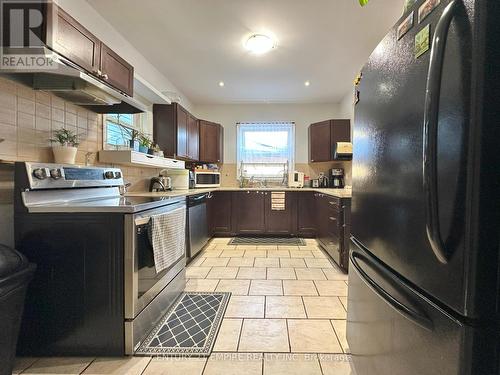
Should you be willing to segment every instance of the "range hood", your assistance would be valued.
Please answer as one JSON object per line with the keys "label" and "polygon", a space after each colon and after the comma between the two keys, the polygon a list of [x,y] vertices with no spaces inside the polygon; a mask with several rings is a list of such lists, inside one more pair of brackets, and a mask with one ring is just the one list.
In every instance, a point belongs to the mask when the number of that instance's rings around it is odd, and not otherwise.
{"label": "range hood", "polygon": [[97,113],[139,113],[147,111],[147,107],[132,97],[120,92],[103,82],[89,74],[63,57],[45,48],[44,51],[46,58],[50,59],[54,62],[50,68],[44,67],[40,68],[34,67],[13,70],[7,69],[0,70],[0,74],[18,82],[22,83],[34,89],[49,92],[71,103],[82,106]]}
{"label": "range hood", "polygon": [[336,142],[334,146],[334,160],[352,160],[352,143],[350,142]]}

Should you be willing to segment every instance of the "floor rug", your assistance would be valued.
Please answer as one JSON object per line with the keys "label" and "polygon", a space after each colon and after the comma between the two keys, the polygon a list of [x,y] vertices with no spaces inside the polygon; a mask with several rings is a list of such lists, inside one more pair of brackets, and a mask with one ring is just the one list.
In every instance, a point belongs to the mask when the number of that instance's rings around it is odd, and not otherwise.
{"label": "floor rug", "polygon": [[219,292],[214,293],[208,292],[187,292],[182,294],[136,351],[136,355],[175,355],[210,356],[231,293]]}
{"label": "floor rug", "polygon": [[302,246],[306,245],[304,239],[295,237],[235,237],[229,241],[228,245],[277,245]]}

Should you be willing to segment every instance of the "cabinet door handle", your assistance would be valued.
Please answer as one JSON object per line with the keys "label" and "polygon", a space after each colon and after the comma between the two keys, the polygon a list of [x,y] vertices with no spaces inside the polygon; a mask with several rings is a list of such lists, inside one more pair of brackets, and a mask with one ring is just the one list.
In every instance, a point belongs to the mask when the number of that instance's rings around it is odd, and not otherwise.
{"label": "cabinet door handle", "polygon": [[337,219],[334,217],[330,217],[328,218],[332,221],[336,221]]}

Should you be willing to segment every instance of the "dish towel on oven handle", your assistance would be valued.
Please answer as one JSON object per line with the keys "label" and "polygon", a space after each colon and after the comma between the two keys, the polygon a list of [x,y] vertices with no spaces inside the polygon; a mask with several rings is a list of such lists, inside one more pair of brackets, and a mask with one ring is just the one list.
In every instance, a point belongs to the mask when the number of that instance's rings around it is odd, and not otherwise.
{"label": "dish towel on oven handle", "polygon": [[186,220],[186,207],[182,207],[165,213],[151,216],[149,224],[149,231],[151,238],[151,242],[153,249],[154,260],[156,272],[159,273],[173,265],[179,258],[185,255],[186,239],[185,240]]}

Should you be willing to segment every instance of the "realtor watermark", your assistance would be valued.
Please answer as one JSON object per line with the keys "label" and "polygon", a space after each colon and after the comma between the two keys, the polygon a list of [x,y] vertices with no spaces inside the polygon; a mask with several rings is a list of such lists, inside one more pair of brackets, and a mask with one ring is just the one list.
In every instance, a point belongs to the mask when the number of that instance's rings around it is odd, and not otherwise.
{"label": "realtor watermark", "polygon": [[[47,27],[51,27],[46,20],[53,8],[49,5],[51,1],[39,0],[24,1],[14,0],[0,0],[0,22],[2,26],[0,30],[1,34],[0,39],[2,46],[0,50],[0,70],[12,71],[41,70],[49,70],[57,68],[57,56],[49,50],[46,46],[49,42],[47,39],[52,33],[47,32]],[[51,19],[57,19],[55,16]]]}
{"label": "realtor watermark", "polygon": [[30,70],[34,68],[39,68],[54,69],[56,63],[54,58],[50,56],[40,55],[23,55],[5,54],[1,54],[1,69],[21,70],[25,69]]}
{"label": "realtor watermark", "polygon": [[[238,362],[248,362],[265,360],[266,361],[295,362],[317,362],[318,360],[322,362],[351,363],[352,361],[351,356],[345,354],[299,353],[263,353],[259,352],[253,353],[229,352],[218,353],[216,352],[211,354],[211,360],[217,361]],[[180,362],[193,357],[192,354],[186,353],[170,353],[168,354],[156,354],[152,356],[157,360],[161,360],[171,362]]]}

